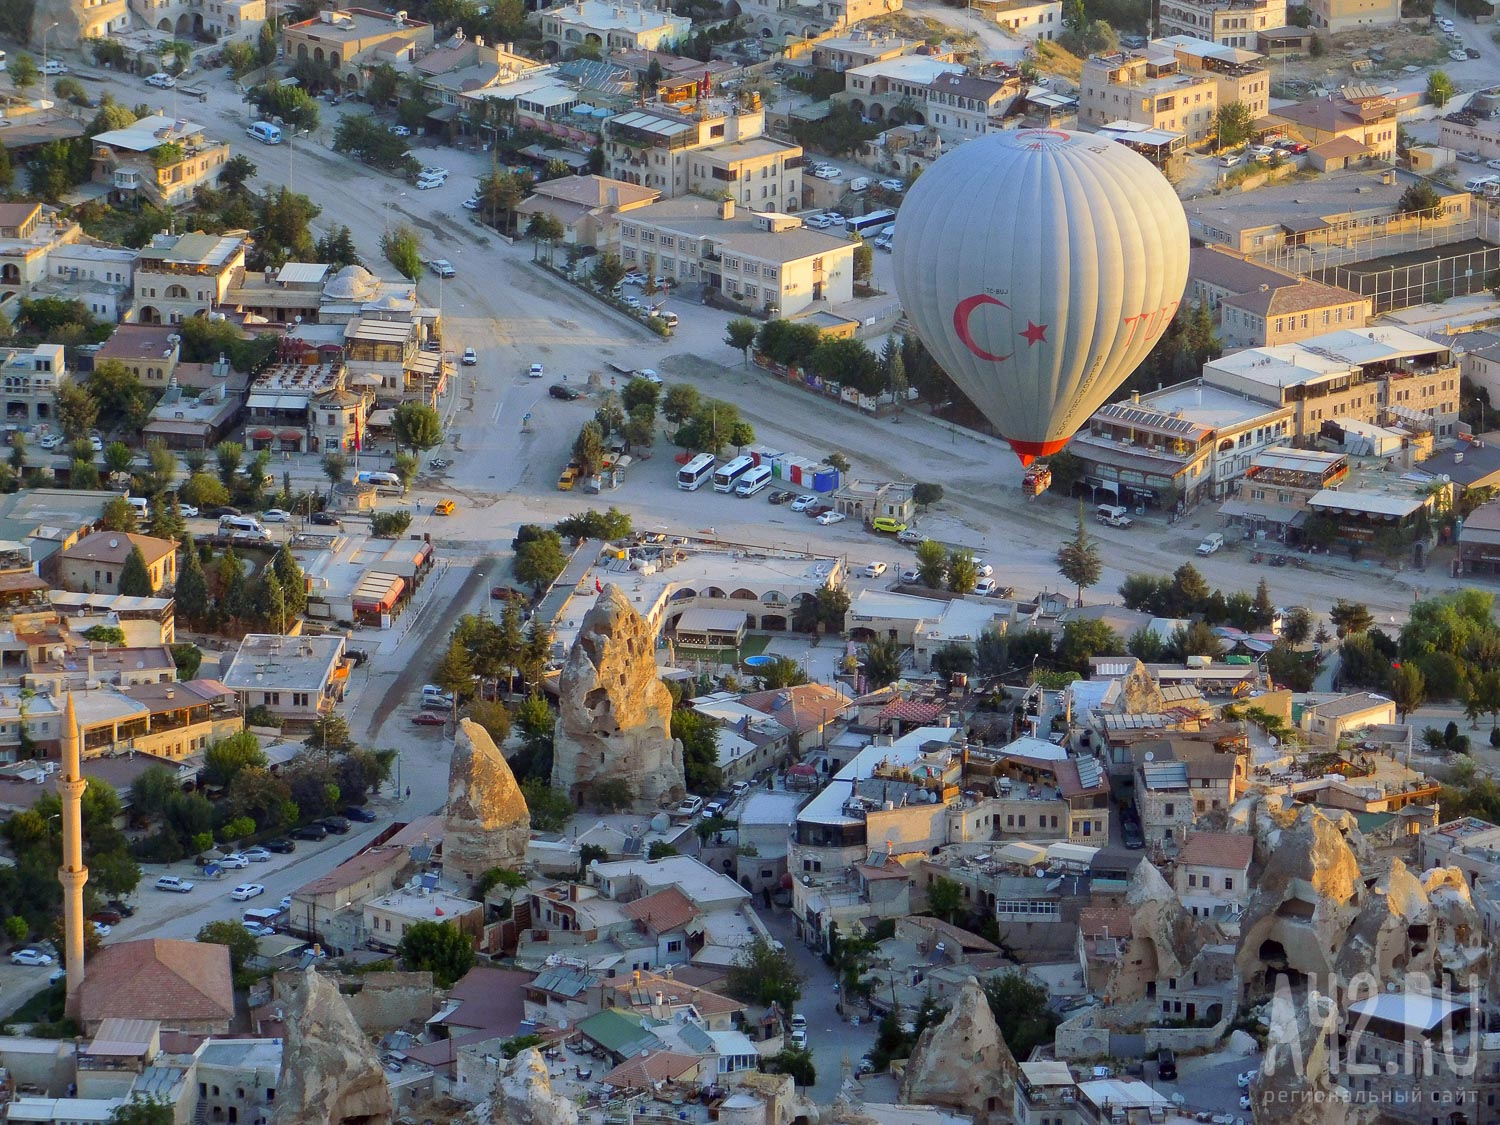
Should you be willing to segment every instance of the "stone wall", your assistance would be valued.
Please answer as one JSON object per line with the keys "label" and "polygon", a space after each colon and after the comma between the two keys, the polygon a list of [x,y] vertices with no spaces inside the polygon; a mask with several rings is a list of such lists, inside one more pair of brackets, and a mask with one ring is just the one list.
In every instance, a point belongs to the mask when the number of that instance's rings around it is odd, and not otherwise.
{"label": "stone wall", "polygon": [[367,1032],[381,1035],[400,1028],[425,1023],[438,1009],[439,1000],[430,972],[376,972],[337,978],[339,988],[357,1024]]}
{"label": "stone wall", "polygon": [[1165,1028],[1148,1027],[1142,1030],[1147,1052],[1153,1052],[1164,1047],[1182,1053],[1212,1050],[1228,1032],[1230,1019],[1226,1017],[1211,1027]]}

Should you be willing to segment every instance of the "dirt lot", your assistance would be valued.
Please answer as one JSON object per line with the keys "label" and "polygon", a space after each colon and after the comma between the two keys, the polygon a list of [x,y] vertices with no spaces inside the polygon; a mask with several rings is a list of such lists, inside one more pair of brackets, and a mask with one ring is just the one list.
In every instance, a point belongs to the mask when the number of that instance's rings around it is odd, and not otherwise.
{"label": "dirt lot", "polygon": [[[1286,96],[1296,96],[1307,92],[1307,86],[1320,85],[1330,90],[1353,81],[1389,80],[1398,77],[1406,66],[1426,67],[1445,61],[1453,45],[1433,28],[1410,26],[1351,31],[1337,36],[1323,38],[1325,53],[1320,57],[1272,61],[1273,90],[1280,96],[1280,87],[1289,86]],[[1465,23],[1472,39],[1479,31]],[[1366,69],[1355,70],[1356,63],[1370,64]],[[1295,84],[1306,84],[1299,90]]]}

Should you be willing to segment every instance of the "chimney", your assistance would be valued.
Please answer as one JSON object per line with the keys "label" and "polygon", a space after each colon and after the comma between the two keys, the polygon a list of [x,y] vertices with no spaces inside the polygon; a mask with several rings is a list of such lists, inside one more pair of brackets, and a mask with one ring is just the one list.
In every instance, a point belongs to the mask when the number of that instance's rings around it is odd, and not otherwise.
{"label": "chimney", "polygon": [[730,220],[734,218],[735,212],[735,203],[733,199],[726,199],[721,201],[719,211],[719,215],[722,220]]}
{"label": "chimney", "polygon": [[617,187],[610,187],[607,192],[607,202],[608,206],[611,211],[618,211],[620,204],[619,192]]}

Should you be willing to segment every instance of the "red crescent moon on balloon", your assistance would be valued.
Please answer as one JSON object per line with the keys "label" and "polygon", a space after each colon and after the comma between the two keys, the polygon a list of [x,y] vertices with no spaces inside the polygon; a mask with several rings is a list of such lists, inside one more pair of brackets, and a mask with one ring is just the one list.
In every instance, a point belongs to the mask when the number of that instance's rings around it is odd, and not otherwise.
{"label": "red crescent moon on balloon", "polygon": [[995,355],[980,348],[972,336],[969,325],[970,316],[977,307],[987,304],[995,305],[1008,309],[1009,305],[988,294],[976,294],[959,302],[954,311],[953,318],[954,328],[959,338],[966,348],[981,359],[992,362],[1003,362],[1011,358],[1014,353],[1003,355]]}

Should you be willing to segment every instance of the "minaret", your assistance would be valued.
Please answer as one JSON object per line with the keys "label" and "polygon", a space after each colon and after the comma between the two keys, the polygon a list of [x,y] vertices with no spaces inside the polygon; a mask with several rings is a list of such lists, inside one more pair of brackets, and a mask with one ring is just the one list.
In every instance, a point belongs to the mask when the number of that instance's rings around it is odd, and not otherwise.
{"label": "minaret", "polygon": [[81,799],[87,783],[81,775],[81,740],[77,724],[73,696],[70,691],[67,700],[61,743],[61,770],[57,785],[60,799],[63,853],[59,876],[63,891],[66,958],[66,1012],[73,1015],[78,989],[84,980],[84,909],[83,890],[89,876],[83,860],[81,813]]}

